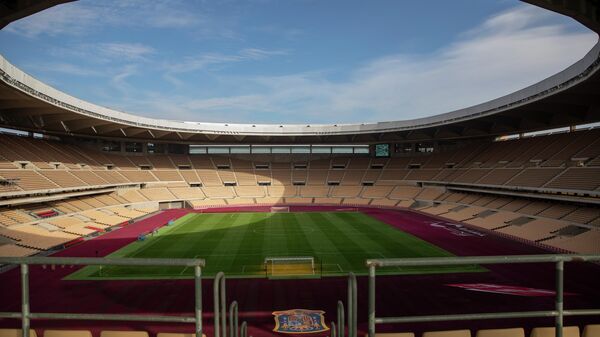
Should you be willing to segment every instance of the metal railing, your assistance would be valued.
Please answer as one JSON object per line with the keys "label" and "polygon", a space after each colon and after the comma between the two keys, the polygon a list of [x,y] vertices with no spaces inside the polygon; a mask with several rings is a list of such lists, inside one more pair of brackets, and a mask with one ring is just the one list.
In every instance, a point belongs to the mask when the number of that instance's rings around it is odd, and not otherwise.
{"label": "metal railing", "polygon": [[234,300],[231,303],[229,309],[229,329],[230,337],[247,337],[248,332],[247,323],[246,321],[242,321],[241,326],[238,325],[239,321],[238,306],[239,308],[238,302]]}
{"label": "metal railing", "polygon": [[[369,272],[368,301],[368,337],[375,337],[375,330],[376,324],[402,323],[473,320],[520,318],[543,317],[555,317],[555,337],[563,337],[563,316],[600,315],[600,309],[570,310],[563,310],[564,262],[583,262],[600,261],[600,255],[515,255],[513,256],[496,256],[462,257],[382,259],[371,259],[366,262]],[[554,310],[542,311],[514,312],[480,313],[444,315],[413,316],[403,317],[376,317],[376,305],[375,301],[376,289],[376,267],[440,266],[482,264],[521,264],[523,263],[555,263],[556,269],[556,279],[555,306]]]}
{"label": "metal railing", "polygon": [[[195,323],[195,337],[202,337],[202,297],[201,270],[205,265],[205,259],[163,259],[131,258],[87,258],[65,257],[0,257],[0,264],[15,264],[20,265],[21,275],[21,312],[0,312],[0,318],[12,318],[21,319],[22,337],[30,337],[30,319],[96,320],[123,321],[169,322],[186,323]],[[194,268],[195,300],[194,316],[137,315],[133,314],[97,314],[91,313],[84,314],[66,313],[31,313],[30,308],[29,285],[29,265],[91,265],[101,266],[105,265],[118,266],[178,266]]]}
{"label": "metal railing", "polygon": [[354,273],[350,272],[348,276],[348,296],[347,303],[348,337],[357,337],[357,282],[356,277]]}
{"label": "metal railing", "polygon": [[[357,281],[354,273],[350,272],[347,279],[347,315],[348,333],[348,337],[357,337]],[[344,303],[341,301],[337,301],[337,323],[331,321],[331,337],[344,337],[345,333],[345,323]]]}
{"label": "metal railing", "polygon": [[[227,337],[226,314],[226,291],[225,274],[222,272],[218,272],[215,277],[213,287],[213,297],[214,319],[214,337]],[[237,301],[236,306],[237,308]]]}
{"label": "metal railing", "polygon": [[239,303],[235,300],[231,302],[229,309],[229,326],[230,336],[233,337],[239,337],[238,322],[239,324],[238,304]]}
{"label": "metal railing", "polygon": [[[248,329],[246,321],[243,321],[240,328],[240,336],[243,337],[248,337]],[[252,337],[251,335],[250,337]]]}
{"label": "metal railing", "polygon": [[[344,305],[342,301],[338,301],[337,304],[337,336],[341,336],[343,337],[345,334],[345,324],[344,309]],[[331,334],[335,337],[336,332],[335,325],[332,321],[332,329],[333,333]]]}

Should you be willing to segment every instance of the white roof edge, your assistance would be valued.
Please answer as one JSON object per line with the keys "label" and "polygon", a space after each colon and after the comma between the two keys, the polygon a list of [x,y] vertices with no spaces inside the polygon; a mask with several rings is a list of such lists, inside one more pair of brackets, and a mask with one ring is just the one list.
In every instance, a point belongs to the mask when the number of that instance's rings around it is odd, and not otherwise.
{"label": "white roof edge", "polygon": [[[1,77],[2,81],[32,96],[72,112],[93,118],[107,120],[130,126],[173,132],[241,135],[282,136],[338,135],[412,130],[453,123],[472,119],[494,114],[541,99],[546,96],[566,89],[586,79],[597,71],[600,55],[600,41],[598,41],[583,58],[564,70],[537,83],[507,95],[473,106],[429,117],[407,120],[357,124],[249,124],[190,122],[157,119],[139,116],[103,107],[69,95],[48,85],[25,73],[0,55],[0,70],[4,73]],[[35,94],[23,87],[32,88]]]}

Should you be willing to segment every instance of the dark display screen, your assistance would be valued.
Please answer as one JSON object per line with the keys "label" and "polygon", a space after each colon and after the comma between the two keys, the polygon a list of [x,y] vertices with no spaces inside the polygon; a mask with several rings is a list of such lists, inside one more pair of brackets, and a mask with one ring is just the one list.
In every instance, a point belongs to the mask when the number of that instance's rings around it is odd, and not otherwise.
{"label": "dark display screen", "polygon": [[375,157],[389,157],[390,155],[390,144],[376,144],[375,147]]}

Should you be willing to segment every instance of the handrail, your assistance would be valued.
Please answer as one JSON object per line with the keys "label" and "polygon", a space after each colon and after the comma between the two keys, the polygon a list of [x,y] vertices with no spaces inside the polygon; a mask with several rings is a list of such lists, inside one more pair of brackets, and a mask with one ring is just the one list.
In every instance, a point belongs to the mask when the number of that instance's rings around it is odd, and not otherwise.
{"label": "handrail", "polygon": [[[337,329],[338,327],[337,335],[341,337],[344,337],[345,333],[345,324],[344,309],[344,305],[342,301],[338,301],[337,304]],[[335,330],[335,325],[333,325],[332,330]]]}
{"label": "handrail", "polygon": [[240,328],[240,336],[243,337],[248,337],[247,321],[243,321]]}
{"label": "handrail", "polygon": [[[202,337],[202,299],[201,268],[205,266],[205,259],[151,259],[129,258],[91,258],[69,257],[0,257],[0,264],[20,264],[21,286],[21,312],[0,312],[0,318],[21,318],[22,337],[30,337],[30,319],[37,319],[95,320],[128,321],[178,322],[183,323],[195,323],[195,337]],[[29,279],[29,265],[102,265],[125,266],[173,266],[194,267],[195,301],[194,316],[133,315],[129,314],[92,314],[54,313],[34,313],[30,312]]]}
{"label": "handrail", "polygon": [[331,337],[337,337],[336,326],[335,322],[333,321],[330,322],[331,326]]}
{"label": "handrail", "polygon": [[348,276],[348,329],[348,337],[357,337],[357,284],[356,277],[354,273],[350,272]]}
{"label": "handrail", "polygon": [[[425,322],[511,318],[542,317],[555,317],[555,337],[563,337],[563,316],[600,315],[600,309],[564,310],[563,304],[564,268],[564,262],[585,262],[600,261],[600,255],[549,255],[486,256],[463,257],[419,258],[379,259],[370,259],[366,261],[369,272],[368,301],[368,337],[374,337],[376,324]],[[510,264],[512,263],[555,263],[556,278],[555,305],[554,310],[548,311],[514,312],[480,313],[400,317],[376,317],[375,308],[375,293],[376,267],[432,266],[453,265],[488,264]]]}
{"label": "handrail", "polygon": [[177,266],[192,267],[196,266],[203,267],[205,266],[205,259],[178,259],[156,258],[102,258],[70,257],[0,257],[0,264],[16,264],[39,265],[47,265],[51,264],[58,265],[100,265],[123,266]]}
{"label": "handrail", "polygon": [[229,326],[230,336],[233,337],[237,337],[239,336],[238,325],[238,302],[234,300],[234,301],[231,302],[229,312]]}
{"label": "handrail", "polygon": [[475,264],[503,264],[526,263],[536,263],[557,262],[561,261],[566,262],[577,262],[600,261],[600,255],[559,255],[546,254],[542,255],[519,255],[497,256],[451,257],[423,258],[408,258],[386,259],[369,259],[366,261],[367,267],[372,265],[378,267],[395,267],[418,266],[464,265]]}
{"label": "handrail", "polygon": [[218,272],[215,277],[213,287],[213,297],[214,319],[214,337],[227,337],[226,316],[226,293],[225,274],[222,272]]}

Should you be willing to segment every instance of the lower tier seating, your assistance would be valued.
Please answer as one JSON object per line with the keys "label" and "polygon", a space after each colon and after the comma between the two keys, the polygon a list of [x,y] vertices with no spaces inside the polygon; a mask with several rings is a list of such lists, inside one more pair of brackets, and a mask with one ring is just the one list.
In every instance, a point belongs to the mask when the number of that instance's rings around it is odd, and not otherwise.
{"label": "lower tier seating", "polygon": [[[465,192],[445,191],[441,188],[402,185],[380,186],[270,186],[229,186],[185,187],[185,183],[164,185],[139,189],[132,188],[122,189],[109,193],[76,197],[0,210],[0,239],[0,251],[3,255],[20,256],[31,255],[125,222],[144,215],[158,208],[158,202],[180,200],[195,208],[253,205],[285,204],[298,205],[338,205],[395,208],[408,208],[452,221],[458,221],[505,236],[509,236],[564,251],[583,253],[598,253],[600,249],[600,207],[586,206],[581,204],[539,200]],[[55,215],[46,218],[45,214]]]}
{"label": "lower tier seating", "polygon": [[[476,331],[474,337],[526,337],[525,329],[521,328],[505,328],[503,329],[481,329]],[[46,330],[41,334],[37,334],[35,329],[30,329],[30,337],[92,337],[92,332],[84,330]],[[563,337],[598,337],[600,332],[600,325],[586,325],[581,331],[579,326],[569,326],[563,328]],[[421,337],[469,337],[473,336],[471,329],[463,329],[461,330],[431,331],[422,333]],[[108,330],[100,332],[100,337],[150,337],[149,333],[145,331],[117,331]],[[538,327],[531,330],[529,337],[555,337],[555,327]],[[376,333],[375,337],[413,337],[418,336],[411,332],[400,332],[396,333]],[[21,329],[0,329],[0,337],[21,337]],[[155,336],[160,337],[192,337],[196,335],[190,333],[176,333],[160,332]]]}

